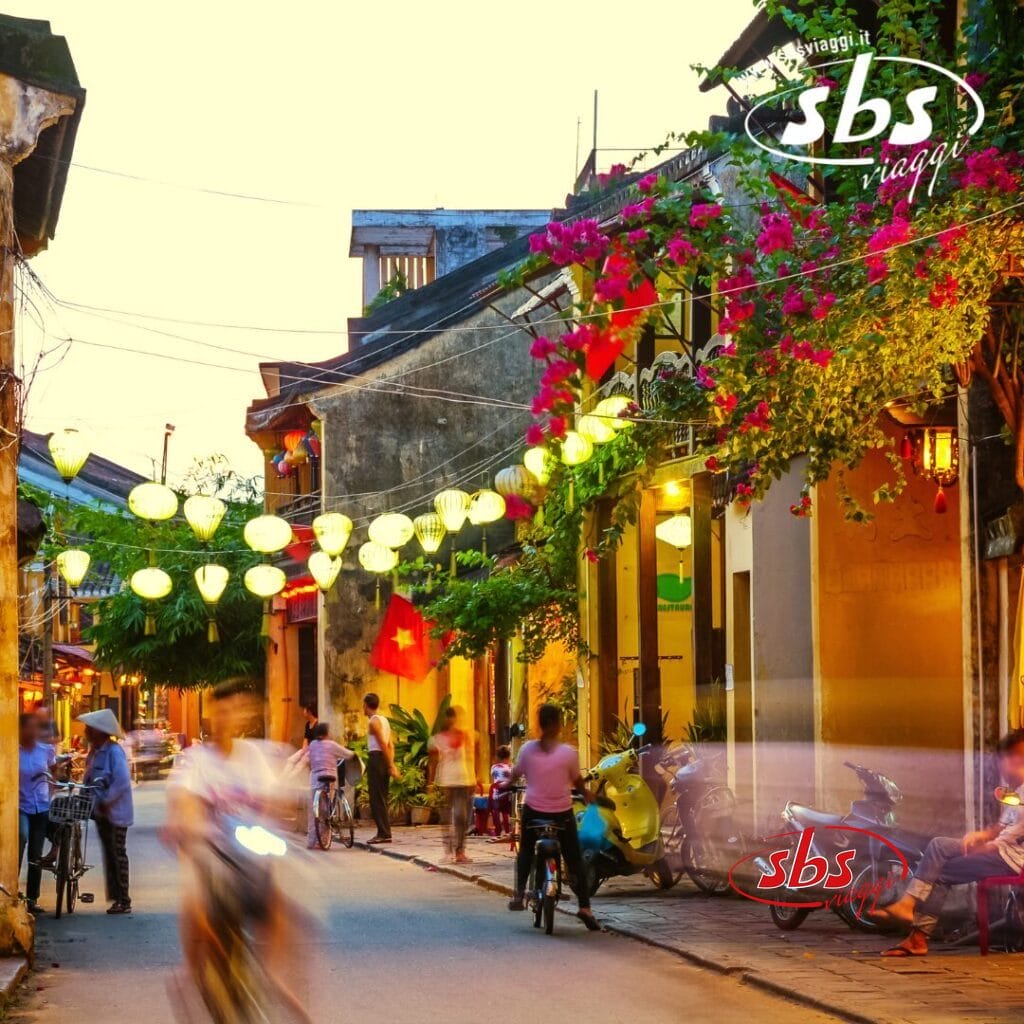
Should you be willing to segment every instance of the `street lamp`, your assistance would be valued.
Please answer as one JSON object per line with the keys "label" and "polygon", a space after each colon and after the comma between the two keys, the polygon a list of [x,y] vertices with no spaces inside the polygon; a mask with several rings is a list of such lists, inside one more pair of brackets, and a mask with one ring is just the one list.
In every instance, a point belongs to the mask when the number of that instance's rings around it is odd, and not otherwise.
{"label": "street lamp", "polygon": [[48,447],[56,469],[66,484],[70,484],[88,459],[90,452],[84,433],[74,428],[65,428],[53,433],[48,440]]}
{"label": "street lamp", "polygon": [[224,567],[218,564],[211,563],[198,567],[194,573],[194,580],[208,612],[208,643],[215,643],[220,641],[219,630],[214,615],[215,608],[225,590],[229,577],[229,571]]}

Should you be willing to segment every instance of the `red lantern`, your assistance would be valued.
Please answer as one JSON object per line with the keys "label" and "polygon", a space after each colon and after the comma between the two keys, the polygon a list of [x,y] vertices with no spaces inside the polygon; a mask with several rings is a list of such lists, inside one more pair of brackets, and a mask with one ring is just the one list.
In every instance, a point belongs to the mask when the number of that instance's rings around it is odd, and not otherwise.
{"label": "red lantern", "polygon": [[286,433],[284,437],[284,444],[286,452],[290,453],[293,452],[305,436],[305,432],[300,430],[294,430]]}

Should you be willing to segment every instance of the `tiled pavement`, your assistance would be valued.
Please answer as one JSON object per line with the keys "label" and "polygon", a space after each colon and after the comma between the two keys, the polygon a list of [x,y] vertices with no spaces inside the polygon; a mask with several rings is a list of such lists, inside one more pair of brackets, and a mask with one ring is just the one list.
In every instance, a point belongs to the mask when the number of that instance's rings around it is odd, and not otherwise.
{"label": "tiled pavement", "polygon": [[[595,899],[595,910],[603,924],[611,930],[664,948],[712,970],[740,974],[745,982],[803,1000],[842,1019],[883,1024],[1020,1021],[1024,1004],[1024,955],[994,954],[982,959],[976,947],[936,949],[928,958],[908,960],[882,959],[877,953],[894,940],[850,931],[833,913],[815,912],[796,932],[782,933],[772,925],[766,909],[737,897],[704,897],[685,879],[669,892],[657,891],[643,876],[606,882]],[[439,828],[395,828],[393,845],[371,849],[433,869],[442,870],[503,893],[511,890],[512,864],[508,847],[471,837],[467,850],[474,863],[464,867],[443,863]]]}

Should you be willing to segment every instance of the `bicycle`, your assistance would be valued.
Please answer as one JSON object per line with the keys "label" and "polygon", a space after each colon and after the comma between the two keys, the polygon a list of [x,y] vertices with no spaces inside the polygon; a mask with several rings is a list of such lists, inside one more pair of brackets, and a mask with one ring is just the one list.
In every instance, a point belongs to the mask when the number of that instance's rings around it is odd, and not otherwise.
{"label": "bicycle", "polygon": [[539,833],[535,843],[535,852],[531,883],[528,892],[528,900],[534,915],[534,928],[540,928],[543,922],[545,933],[549,935],[553,933],[555,910],[562,894],[562,860],[560,843],[558,837],[559,825],[547,820],[537,820],[530,826],[531,830]]}
{"label": "bicycle", "polygon": [[347,848],[353,848],[355,835],[354,816],[349,802],[343,788],[334,776],[325,775],[318,777],[318,787],[314,795],[314,822],[318,845],[324,850],[329,850],[336,835],[340,842]]}
{"label": "bicycle", "polygon": [[49,820],[55,827],[51,841],[58,851],[55,865],[47,868],[54,873],[56,882],[56,901],[55,916],[58,920],[62,915],[62,906],[71,915],[79,898],[85,903],[92,903],[92,894],[79,892],[80,879],[93,866],[85,862],[88,832],[87,824],[92,816],[95,804],[94,787],[72,782],[61,782],[47,772],[45,776],[59,792],[50,802]]}

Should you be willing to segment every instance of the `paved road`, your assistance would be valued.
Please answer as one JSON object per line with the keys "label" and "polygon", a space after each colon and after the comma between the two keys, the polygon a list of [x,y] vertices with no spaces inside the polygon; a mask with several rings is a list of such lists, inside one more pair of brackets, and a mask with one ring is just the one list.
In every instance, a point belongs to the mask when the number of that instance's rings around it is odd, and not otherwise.
{"label": "paved road", "polygon": [[[574,919],[560,916],[551,939],[534,930],[527,915],[506,912],[503,899],[465,882],[363,851],[338,849],[313,855],[298,877],[311,904],[322,910],[322,926],[309,930],[307,959],[318,987],[311,1014],[318,1021],[378,1020],[390,1024],[475,1024],[488,1019],[573,1019],[605,1024],[655,1024],[684,1019],[690,1022],[819,1022],[831,1019],[723,976],[703,971],[640,943],[612,935],[587,933]],[[41,919],[38,967],[9,1018],[17,1024],[54,1024],[100,1018],[107,1024],[174,1024],[165,979],[179,960],[176,925],[177,869],[156,838],[163,810],[163,791],[159,784],[145,784],[137,793],[137,825],[130,834],[135,912],[130,918],[108,918],[96,869],[97,904],[81,907],[71,919]],[[44,905],[54,904],[44,882]],[[306,851],[297,851],[294,860],[302,865]]]}

